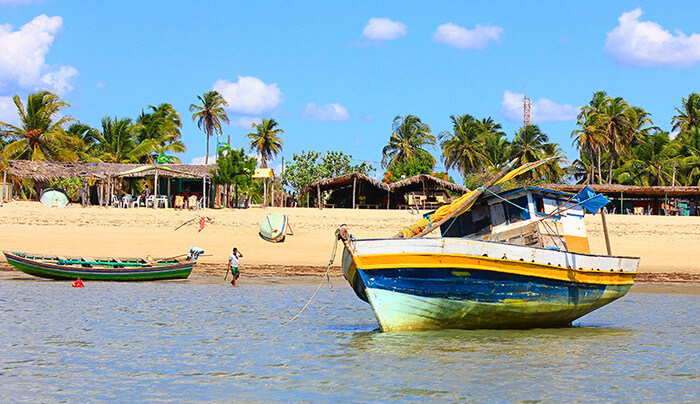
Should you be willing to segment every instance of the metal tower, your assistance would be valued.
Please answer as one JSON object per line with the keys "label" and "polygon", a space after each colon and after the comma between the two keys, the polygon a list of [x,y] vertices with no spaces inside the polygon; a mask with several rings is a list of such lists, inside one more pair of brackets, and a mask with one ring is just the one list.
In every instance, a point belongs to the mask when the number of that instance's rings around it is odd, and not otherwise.
{"label": "metal tower", "polygon": [[527,99],[526,91],[526,87],[525,90],[523,104],[524,113],[523,120],[523,127],[530,125],[530,117],[531,105],[531,101],[528,97]]}

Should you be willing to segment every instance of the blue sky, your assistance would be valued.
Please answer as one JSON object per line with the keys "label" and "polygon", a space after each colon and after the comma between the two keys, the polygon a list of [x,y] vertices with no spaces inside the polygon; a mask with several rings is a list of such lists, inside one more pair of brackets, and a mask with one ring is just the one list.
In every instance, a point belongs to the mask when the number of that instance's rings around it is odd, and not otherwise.
{"label": "blue sky", "polygon": [[189,151],[179,157],[186,163],[205,154],[205,137],[192,121],[188,106],[207,90],[218,89],[228,101],[232,125],[223,128],[235,147],[246,146],[250,122],[273,116],[285,131],[283,153],[287,161],[302,150],[340,150],[377,167],[395,115],[415,114],[430,125],[435,134],[451,129],[448,116],[468,113],[478,118],[490,117],[502,124],[510,139],[522,122],[521,98],[524,87],[533,104],[533,120],[574,159],[570,136],[578,108],[588,102],[594,91],[604,90],[650,112],[655,124],[668,131],[674,110],[689,93],[700,91],[700,6],[696,1],[478,2],[344,1],[271,2],[197,1],[118,1],[0,0],[0,121],[13,121],[15,113],[10,97],[45,88],[58,92],[72,107],[66,112],[80,121],[99,128],[103,116],[137,117],[143,108],[165,102],[173,104],[183,117],[183,139]]}

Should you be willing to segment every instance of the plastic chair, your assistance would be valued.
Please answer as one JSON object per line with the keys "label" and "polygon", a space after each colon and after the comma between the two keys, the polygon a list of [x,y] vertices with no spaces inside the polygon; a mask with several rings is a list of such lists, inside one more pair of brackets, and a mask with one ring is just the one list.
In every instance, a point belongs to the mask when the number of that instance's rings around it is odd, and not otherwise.
{"label": "plastic chair", "polygon": [[136,199],[136,200],[131,202],[131,207],[134,208],[138,208],[140,206],[141,202],[141,195],[138,195]]}
{"label": "plastic chair", "polygon": [[111,200],[111,205],[114,207],[121,208],[122,204],[117,195],[113,194]]}
{"label": "plastic chair", "polygon": [[146,198],[145,203],[145,207],[155,207],[155,195],[150,195]]}

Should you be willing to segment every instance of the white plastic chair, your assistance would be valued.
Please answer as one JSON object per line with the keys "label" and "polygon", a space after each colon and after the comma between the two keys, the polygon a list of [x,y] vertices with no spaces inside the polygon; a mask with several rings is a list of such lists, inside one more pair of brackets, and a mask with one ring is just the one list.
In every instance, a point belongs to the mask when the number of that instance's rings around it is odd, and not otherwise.
{"label": "white plastic chair", "polygon": [[157,207],[161,207],[161,203],[163,208],[168,208],[169,206],[169,204],[168,197],[164,195],[160,195],[156,200]]}
{"label": "white plastic chair", "polygon": [[145,207],[155,207],[155,195],[150,195],[146,198],[145,203]]}
{"label": "white plastic chair", "polygon": [[131,207],[134,208],[138,208],[140,206],[141,200],[141,195],[138,195],[136,199],[136,200],[131,202]]}
{"label": "white plastic chair", "polygon": [[132,196],[129,194],[125,194],[122,198],[122,206],[123,208],[127,208],[131,207]]}
{"label": "white plastic chair", "polygon": [[122,205],[121,202],[118,197],[114,194],[113,193],[111,201],[111,205],[114,207],[121,208]]}

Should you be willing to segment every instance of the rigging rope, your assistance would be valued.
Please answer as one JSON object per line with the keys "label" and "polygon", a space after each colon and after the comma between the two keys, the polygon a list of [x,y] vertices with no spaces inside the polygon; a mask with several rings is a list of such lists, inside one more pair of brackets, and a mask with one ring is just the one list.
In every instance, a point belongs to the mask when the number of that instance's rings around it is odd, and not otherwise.
{"label": "rigging rope", "polygon": [[276,329],[275,331],[278,331],[288,325],[300,316],[304,310],[308,307],[315,297],[317,293],[325,281],[327,281],[330,289],[333,289],[333,285],[330,279],[329,272],[330,268],[334,262],[336,255],[338,242],[339,238],[336,237],[331,255],[324,274],[319,284],[316,288],[314,292],[311,297],[298,313],[285,323]]}

